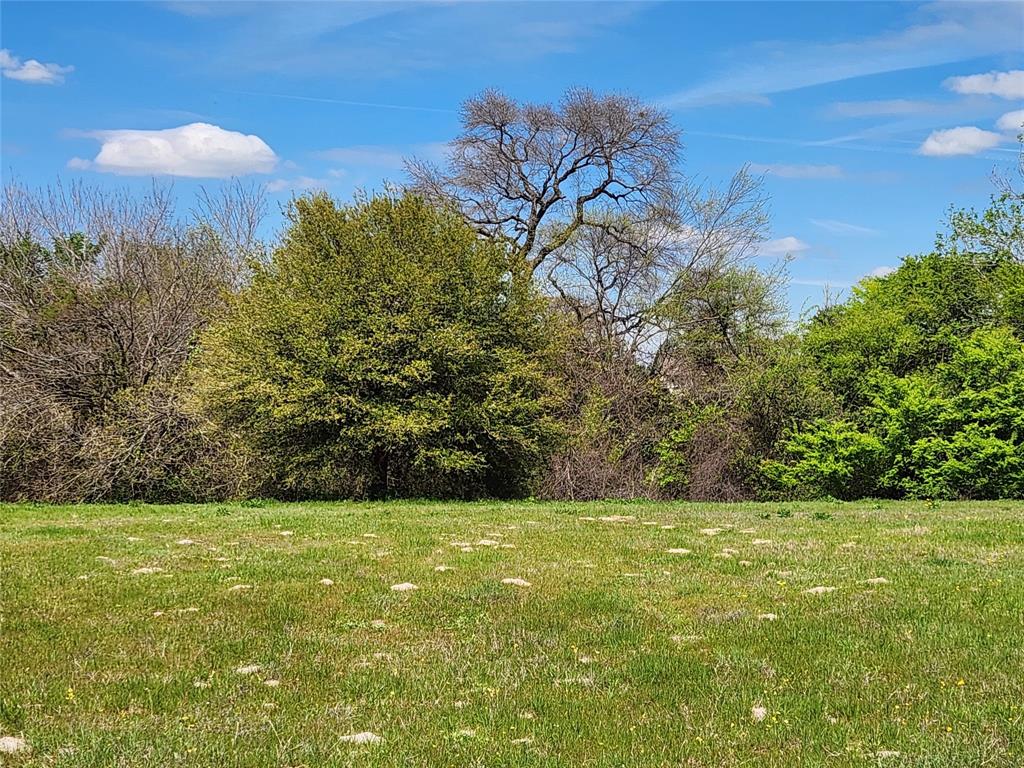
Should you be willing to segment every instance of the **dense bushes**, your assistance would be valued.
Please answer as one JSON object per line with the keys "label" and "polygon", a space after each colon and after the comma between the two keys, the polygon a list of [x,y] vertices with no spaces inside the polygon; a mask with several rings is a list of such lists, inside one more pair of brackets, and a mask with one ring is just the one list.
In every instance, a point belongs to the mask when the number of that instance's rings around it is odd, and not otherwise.
{"label": "dense bushes", "polygon": [[950,341],[950,360],[937,364],[930,372],[918,371],[902,377],[878,371],[867,377],[865,406],[854,414],[858,421],[818,421],[792,434],[783,446],[788,462],[767,461],[765,472],[782,489],[796,495],[827,495],[849,499],[875,495],[899,497],[952,498],[1012,498],[1024,495],[1024,346],[1008,327],[978,329],[965,338]]}
{"label": "dense bushes", "polygon": [[821,311],[810,324],[803,342],[828,388],[835,394],[842,412],[838,419],[797,424],[781,445],[781,460],[767,460],[763,468],[774,492],[795,496],[973,498],[1020,497],[1024,492],[1024,391],[1024,262],[1019,261],[1020,207],[1004,194],[981,216],[963,212],[954,215],[951,235],[939,238],[935,252],[906,259],[895,273],[863,282],[846,304]]}
{"label": "dense bushes", "polygon": [[[783,300],[784,274],[754,269],[749,260],[768,223],[758,180],[743,169],[720,191],[688,184],[657,158],[679,147],[665,115],[639,109],[635,102],[578,93],[556,110],[517,105],[493,93],[471,102],[447,172],[416,166],[417,193],[388,193],[342,205],[319,193],[292,201],[285,230],[269,254],[257,238],[261,200],[236,186],[220,197],[202,196],[192,215],[177,216],[168,189],[140,197],[75,188],[34,193],[9,185],[0,210],[0,499],[195,501],[251,495],[303,498],[542,496],[569,499],[649,497],[699,499],[862,497],[996,498],[1024,496],[1024,205],[1008,185],[984,212],[958,211],[931,253],[908,257],[894,273],[860,282],[848,300],[794,324]],[[625,198],[609,191],[605,151],[620,178],[644,182]],[[550,184],[566,172],[581,195],[569,210]],[[559,140],[579,155],[567,172]]]}
{"label": "dense bushes", "polygon": [[323,195],[296,200],[282,244],[233,302],[226,316],[204,334],[195,367],[199,393],[213,419],[269,467],[263,492],[289,496],[422,496],[463,497],[519,495],[527,491],[553,437],[556,428],[550,416],[552,391],[544,352],[551,339],[543,304],[519,262],[495,241],[478,237],[456,213],[429,206],[416,196],[383,195],[340,208]]}
{"label": "dense bushes", "polygon": [[188,217],[177,217],[168,190],[159,188],[142,197],[103,193],[79,186],[34,193],[13,184],[4,190],[0,222],[0,498],[53,500],[132,499],[176,500],[201,499],[237,493],[238,465],[222,444],[187,407],[189,388],[180,376],[198,330],[223,309],[223,297],[243,276],[246,258],[256,252],[252,234],[260,215],[260,200],[237,186],[220,198],[203,197]]}

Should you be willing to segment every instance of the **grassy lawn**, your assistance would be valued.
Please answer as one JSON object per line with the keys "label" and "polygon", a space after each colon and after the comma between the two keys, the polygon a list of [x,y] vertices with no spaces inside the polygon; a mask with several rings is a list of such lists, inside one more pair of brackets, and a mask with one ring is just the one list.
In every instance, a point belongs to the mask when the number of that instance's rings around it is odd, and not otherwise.
{"label": "grassy lawn", "polygon": [[[72,507],[0,506],[0,736],[24,737],[32,750],[0,756],[4,766],[554,766],[1024,766],[1024,503],[755,505],[431,503]],[[343,737],[363,732],[378,734],[379,743],[354,744]]]}

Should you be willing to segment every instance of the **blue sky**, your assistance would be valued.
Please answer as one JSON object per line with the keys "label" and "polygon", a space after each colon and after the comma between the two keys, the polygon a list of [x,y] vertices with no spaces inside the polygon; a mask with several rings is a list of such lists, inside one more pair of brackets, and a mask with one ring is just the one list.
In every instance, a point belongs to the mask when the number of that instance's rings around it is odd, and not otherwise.
{"label": "blue sky", "polygon": [[764,174],[772,202],[772,241],[763,248],[765,261],[791,252],[792,301],[797,309],[819,302],[825,284],[838,293],[870,272],[896,265],[902,255],[928,250],[950,206],[983,206],[991,191],[990,173],[1016,161],[1015,130],[1023,120],[1024,88],[1024,3],[616,3],[491,3],[1,2],[0,7],[0,132],[3,175],[34,185],[74,178],[104,185],[148,185],[153,174],[169,177],[182,197],[237,173],[264,183],[274,204],[305,188],[322,186],[339,198],[404,177],[400,160],[409,153],[435,158],[458,129],[458,106],[465,97],[492,86],[522,100],[553,101],[570,85],[629,92],[671,111],[685,138],[685,173],[721,182],[746,162]]}

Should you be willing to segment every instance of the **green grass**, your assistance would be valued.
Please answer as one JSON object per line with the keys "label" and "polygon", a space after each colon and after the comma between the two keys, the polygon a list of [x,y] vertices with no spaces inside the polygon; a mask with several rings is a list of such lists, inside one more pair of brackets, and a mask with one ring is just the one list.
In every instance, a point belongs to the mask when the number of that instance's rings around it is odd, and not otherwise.
{"label": "green grass", "polygon": [[[1024,766],[1024,503],[755,505],[394,503],[171,506],[0,506],[0,735],[25,735],[31,754],[0,757],[4,766],[520,766]],[[339,738],[363,730],[384,737],[374,746],[352,746]],[[420,589],[397,594],[389,586],[408,580]],[[529,580],[529,588],[503,585],[508,576]],[[635,521],[584,520],[614,515],[635,516]],[[837,588],[822,596],[803,592],[818,585]],[[754,705],[768,709],[761,723],[751,718]],[[258,664],[261,672],[246,676],[235,669]],[[478,546],[483,537],[514,546]],[[142,566],[164,570],[132,576]],[[472,542],[468,553],[450,543]]]}

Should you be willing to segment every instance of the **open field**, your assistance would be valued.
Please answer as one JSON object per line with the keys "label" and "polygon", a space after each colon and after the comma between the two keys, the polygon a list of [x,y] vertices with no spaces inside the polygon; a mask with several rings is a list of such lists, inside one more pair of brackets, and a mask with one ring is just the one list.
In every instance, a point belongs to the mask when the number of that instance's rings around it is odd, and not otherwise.
{"label": "open field", "polygon": [[[72,507],[0,506],[0,735],[24,737],[32,750],[0,756],[0,764],[16,766],[773,766],[1016,766],[1024,764],[1024,503],[755,505],[434,503]],[[342,737],[363,732],[378,734],[380,743],[355,745]]]}

